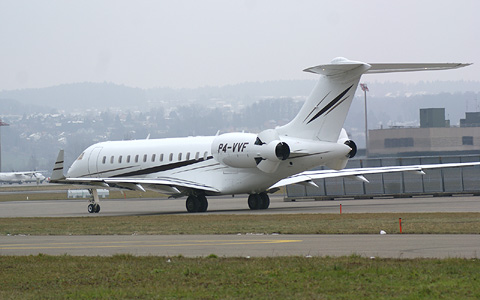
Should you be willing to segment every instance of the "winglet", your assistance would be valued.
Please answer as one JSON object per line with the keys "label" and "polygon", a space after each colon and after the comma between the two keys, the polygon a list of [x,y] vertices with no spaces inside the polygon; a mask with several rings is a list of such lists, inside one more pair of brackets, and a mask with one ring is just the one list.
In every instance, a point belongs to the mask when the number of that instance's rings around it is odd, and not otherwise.
{"label": "winglet", "polygon": [[51,182],[59,181],[65,179],[65,177],[63,173],[64,165],[64,151],[63,149],[59,151],[52,173],[52,174],[50,182]]}

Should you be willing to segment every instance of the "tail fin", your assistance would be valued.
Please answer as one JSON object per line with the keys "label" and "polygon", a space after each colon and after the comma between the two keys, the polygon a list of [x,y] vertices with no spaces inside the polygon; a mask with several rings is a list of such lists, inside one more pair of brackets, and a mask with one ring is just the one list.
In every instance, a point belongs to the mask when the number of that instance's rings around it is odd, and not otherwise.
{"label": "tail fin", "polygon": [[449,63],[445,64],[431,63],[423,64],[419,63],[411,64],[369,64],[361,62],[351,61],[344,58],[336,58],[329,64],[309,68],[303,71],[320,74],[321,76],[317,84],[297,115],[291,122],[277,129],[278,134],[301,138],[326,141],[335,143],[338,139],[356,90],[361,77],[365,73],[377,73],[400,72],[417,71],[440,70],[457,68],[466,66],[470,64]]}
{"label": "tail fin", "polygon": [[297,115],[291,122],[284,126],[277,128],[277,132],[281,135],[285,135],[308,139],[336,142],[338,138],[352,101],[361,76],[364,73],[371,67],[366,63],[350,61],[343,58],[336,58],[329,64],[309,68],[304,71],[320,74],[320,79],[312,92]]}
{"label": "tail fin", "polygon": [[65,179],[65,177],[63,173],[64,167],[64,151],[63,149],[59,151],[52,173],[52,175],[50,181],[51,182],[59,181]]}

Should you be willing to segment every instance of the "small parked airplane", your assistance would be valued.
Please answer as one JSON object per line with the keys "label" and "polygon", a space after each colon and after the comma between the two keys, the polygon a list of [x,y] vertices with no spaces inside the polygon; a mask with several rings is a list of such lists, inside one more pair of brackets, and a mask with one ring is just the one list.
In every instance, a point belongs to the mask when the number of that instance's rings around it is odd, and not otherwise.
{"label": "small parked airplane", "polygon": [[[291,184],[307,184],[315,186],[314,179],[334,177],[350,177],[369,182],[363,175],[370,174],[408,171],[423,174],[423,169],[479,165],[480,162],[352,169],[344,169],[349,158],[355,157],[357,147],[342,128],[362,74],[453,69],[470,65],[457,63],[369,64],[336,57],[331,63],[309,68],[304,71],[321,75],[318,83],[295,118],[285,126],[264,130],[258,134],[248,133],[227,133],[214,136],[101,142],[89,147],[76,159],[64,177],[64,152],[60,149],[50,182],[55,183],[89,185],[92,197],[87,208],[89,212],[99,212],[100,208],[97,188],[118,188],[142,191],[155,190],[177,197],[187,196],[186,205],[187,212],[206,212],[208,205],[206,196],[248,194],[248,206],[252,209],[267,209],[270,203],[268,194],[277,191],[279,187]],[[323,164],[333,170],[306,171]]]}
{"label": "small parked airplane", "polygon": [[4,172],[0,173],[0,182],[3,183],[7,183],[11,184],[16,183],[21,184],[26,183],[35,182],[38,184],[43,183],[44,180],[46,180],[46,177],[42,174],[36,171],[28,171],[24,172]]}

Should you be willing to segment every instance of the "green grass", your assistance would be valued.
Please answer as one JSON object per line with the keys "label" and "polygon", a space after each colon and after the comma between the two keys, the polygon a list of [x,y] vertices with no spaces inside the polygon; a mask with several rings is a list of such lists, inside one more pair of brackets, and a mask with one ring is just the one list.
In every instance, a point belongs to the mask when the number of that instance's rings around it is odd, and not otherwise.
{"label": "green grass", "polygon": [[[67,199],[67,188],[64,186],[46,185],[40,187],[30,186],[10,188],[6,187],[0,189],[1,192],[16,192],[10,194],[0,193],[0,202],[34,200],[62,200]],[[136,191],[130,191],[110,190],[107,199],[121,199],[125,198],[129,199],[134,198],[164,198],[166,196],[157,192],[151,191],[142,192]],[[77,190],[82,188],[76,187],[69,187]],[[37,191],[43,191],[40,193]]]}
{"label": "green grass", "polygon": [[9,299],[158,299],[232,299],[391,299],[478,299],[480,295],[480,261],[461,259],[417,259],[409,260],[387,259],[369,259],[356,256],[332,258],[326,257],[226,258],[220,258],[213,255],[204,258],[164,257],[136,257],[129,255],[117,255],[110,257],[82,257],[38,255],[21,257],[7,256],[0,257],[0,299]]}
{"label": "green grass", "polygon": [[226,234],[249,233],[312,234],[378,234],[380,230],[384,230],[388,233],[399,233],[399,218],[402,218],[403,233],[418,234],[480,234],[480,213],[365,213],[361,214],[317,214],[231,215],[167,215],[145,216],[88,217],[44,218],[0,218],[0,235],[15,235],[19,234],[34,235],[116,235],[146,234],[150,235],[159,234]]}

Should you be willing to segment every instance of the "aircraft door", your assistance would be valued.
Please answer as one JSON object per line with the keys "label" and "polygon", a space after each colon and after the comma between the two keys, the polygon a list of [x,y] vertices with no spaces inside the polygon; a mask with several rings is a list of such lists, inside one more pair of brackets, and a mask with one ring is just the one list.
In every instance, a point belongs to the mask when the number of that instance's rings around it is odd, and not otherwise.
{"label": "aircraft door", "polygon": [[88,171],[91,177],[100,177],[100,175],[98,172],[98,165],[97,165],[100,153],[102,149],[102,147],[95,147],[91,152],[88,161]]}

